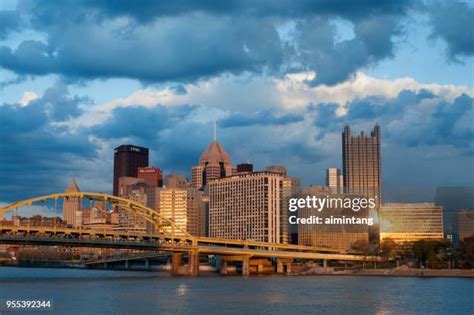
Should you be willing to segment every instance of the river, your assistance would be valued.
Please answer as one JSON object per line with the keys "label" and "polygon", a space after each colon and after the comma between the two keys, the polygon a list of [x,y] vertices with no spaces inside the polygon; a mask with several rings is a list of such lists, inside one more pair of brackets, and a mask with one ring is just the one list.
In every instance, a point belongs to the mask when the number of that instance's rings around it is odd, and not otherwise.
{"label": "river", "polygon": [[59,314],[311,314],[319,313],[347,314],[474,314],[474,280],[458,278],[372,277],[342,276],[263,276],[248,277],[233,276],[172,277],[164,273],[130,271],[113,271],[0,267],[0,299],[30,300],[34,299],[49,300],[53,301],[53,312]]}

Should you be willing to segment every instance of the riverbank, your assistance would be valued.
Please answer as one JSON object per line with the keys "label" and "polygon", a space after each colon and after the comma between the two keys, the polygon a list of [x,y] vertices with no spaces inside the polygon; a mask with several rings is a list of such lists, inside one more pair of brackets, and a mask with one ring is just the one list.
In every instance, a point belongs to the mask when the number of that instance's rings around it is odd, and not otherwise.
{"label": "riverbank", "polygon": [[[425,269],[409,268],[403,265],[402,267],[390,269],[376,269],[336,270],[331,267],[326,268],[320,267],[309,268],[309,270],[294,272],[285,276],[306,276],[310,275],[319,276],[354,276],[399,277],[440,277],[463,278],[474,278],[474,269],[467,270],[455,269]],[[38,268],[57,269],[71,269],[94,270],[123,271],[132,271],[167,272],[166,268],[160,268],[144,270],[142,269],[89,269],[76,265],[56,265],[52,264],[50,265],[0,265],[0,268],[4,267],[17,268],[29,268],[34,269]],[[200,270],[207,276],[213,275],[220,276],[217,272],[212,272],[209,270]],[[251,273],[251,276],[278,275],[274,273],[261,274]],[[236,272],[234,273],[228,274],[228,276],[236,276],[240,275]]]}
{"label": "riverbank", "polygon": [[409,268],[403,265],[402,267],[389,269],[373,269],[341,270],[336,270],[332,268],[315,267],[305,271],[302,271],[294,275],[326,275],[343,276],[347,275],[354,276],[371,276],[416,277],[444,277],[467,278],[474,278],[474,269],[467,270],[455,269],[427,269]]}

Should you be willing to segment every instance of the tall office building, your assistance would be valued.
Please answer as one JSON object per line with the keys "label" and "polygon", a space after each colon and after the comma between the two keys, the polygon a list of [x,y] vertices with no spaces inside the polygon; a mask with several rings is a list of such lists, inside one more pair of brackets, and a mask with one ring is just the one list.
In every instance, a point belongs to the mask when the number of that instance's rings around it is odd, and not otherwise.
{"label": "tall office building", "polygon": [[141,147],[132,145],[122,145],[114,149],[114,167],[113,190],[113,194],[117,196],[119,195],[119,177],[137,177],[139,167],[147,167],[149,162],[149,152],[148,148]]}
{"label": "tall office building", "polygon": [[228,154],[215,138],[208,146],[201,156],[199,161],[199,165],[192,167],[192,181],[191,185],[199,189],[204,190],[207,184],[211,180],[231,176],[233,172],[233,168],[230,156]]}
{"label": "tall office building", "polygon": [[281,230],[281,213],[283,181],[286,180],[284,176],[275,173],[265,172],[256,172],[254,173],[246,173],[209,181],[208,185],[209,201],[209,236],[217,238],[251,240],[266,242],[280,243],[285,232]]}
{"label": "tall office building", "polygon": [[[80,211],[81,209],[81,201],[79,197],[69,197],[64,200],[63,207],[63,221],[67,222],[66,223],[66,224],[76,226],[76,211]],[[66,193],[75,192],[80,192],[80,190],[74,178],[69,184],[69,185],[65,191]]]}
{"label": "tall office building", "polygon": [[380,240],[389,238],[399,243],[411,242],[423,239],[443,239],[443,208],[432,203],[386,203],[380,209]]}
{"label": "tall office building", "polygon": [[474,237],[474,211],[469,211],[463,210],[465,211],[460,211],[457,213],[458,219],[458,228],[459,240],[462,241],[466,238],[473,237]]}
{"label": "tall office building", "polygon": [[378,243],[380,237],[379,216],[379,212],[381,201],[381,137],[380,128],[377,123],[369,136],[362,132],[358,135],[352,135],[350,128],[347,124],[342,133],[342,150],[343,172],[343,178],[344,192],[352,194],[360,194],[370,198],[376,198],[376,208],[370,211],[369,216],[374,218],[375,224],[369,228],[369,238],[371,242]]}
{"label": "tall office building", "polygon": [[153,187],[147,189],[148,201],[148,207],[158,210],[161,215],[175,222],[178,229],[175,229],[171,226],[165,226],[164,229],[168,232],[177,236],[186,236],[180,231],[185,231],[194,236],[205,236],[205,216],[202,198],[203,192],[194,187],[170,187],[160,188]]}
{"label": "tall office building", "polygon": [[326,171],[326,186],[334,193],[342,193],[343,191],[343,177],[339,168],[328,168]]}
{"label": "tall office building", "polygon": [[366,135],[362,131],[360,135],[352,135],[349,126],[345,126],[342,135],[343,168],[344,186],[348,192],[374,196],[378,196],[379,202],[381,197],[381,153],[380,146],[381,142],[380,131],[380,127],[376,124],[370,135]]}
{"label": "tall office building", "polygon": [[163,185],[163,178],[162,171],[160,168],[154,167],[138,167],[138,172],[137,176],[138,178],[142,178],[144,179],[147,186],[154,187],[162,187]]}

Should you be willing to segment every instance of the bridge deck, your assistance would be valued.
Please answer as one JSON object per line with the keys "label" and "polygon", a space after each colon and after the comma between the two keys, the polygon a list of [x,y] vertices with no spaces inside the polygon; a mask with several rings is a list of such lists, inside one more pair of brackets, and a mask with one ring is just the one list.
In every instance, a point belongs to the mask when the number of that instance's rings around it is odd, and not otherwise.
{"label": "bridge deck", "polygon": [[233,240],[223,240],[208,238],[172,238],[161,234],[152,235],[114,231],[84,230],[63,228],[45,227],[32,227],[0,226],[0,244],[34,245],[49,246],[95,247],[148,250],[168,252],[191,252],[214,255],[245,255],[256,257],[307,259],[348,260],[357,261],[382,261],[381,257],[344,254],[332,249],[295,245],[266,243],[262,242]]}

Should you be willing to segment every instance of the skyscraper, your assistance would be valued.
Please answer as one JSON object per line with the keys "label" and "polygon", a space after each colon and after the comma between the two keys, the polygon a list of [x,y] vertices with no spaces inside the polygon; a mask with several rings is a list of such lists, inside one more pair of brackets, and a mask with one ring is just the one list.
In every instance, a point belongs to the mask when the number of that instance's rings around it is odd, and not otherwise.
{"label": "skyscraper", "polygon": [[350,128],[347,124],[342,133],[342,145],[343,179],[344,189],[347,193],[364,195],[368,198],[375,198],[377,207],[368,215],[374,218],[375,224],[369,228],[369,237],[372,242],[379,242],[379,236],[378,211],[380,207],[381,199],[381,152],[380,147],[381,143],[380,128],[377,123],[370,135],[365,135],[363,131],[358,135],[352,135]]}
{"label": "skyscraper", "polygon": [[209,199],[209,237],[248,240],[277,243],[282,243],[285,239],[282,235],[287,232],[282,230],[281,220],[283,193],[283,182],[286,178],[279,174],[267,172],[256,172],[252,173],[245,173],[219,179],[211,180],[208,185]]}
{"label": "skyscraper", "polygon": [[167,226],[163,227],[164,230],[176,236],[186,236],[179,231],[184,231],[194,236],[205,236],[205,216],[202,199],[203,192],[194,187],[170,187],[163,188],[159,187],[148,188],[147,193],[148,206],[157,210],[161,215],[174,221],[179,230],[175,230],[172,226]]}
{"label": "skyscraper", "polygon": [[326,171],[326,186],[330,189],[332,193],[338,193],[342,192],[343,188],[343,178],[341,174],[340,169],[336,168],[328,168]]}
{"label": "skyscraper", "polygon": [[149,162],[149,152],[148,148],[141,147],[132,145],[122,145],[114,149],[114,169],[113,190],[113,194],[117,196],[119,193],[119,178],[124,176],[129,177],[137,177],[139,167],[147,167]]}
{"label": "skyscraper", "polygon": [[[63,220],[66,221],[66,224],[75,226],[76,224],[76,211],[80,211],[81,209],[81,202],[79,197],[68,197],[70,198],[65,198],[63,205]],[[74,178],[69,184],[69,185],[65,191],[66,193],[75,192],[80,192],[80,190]]]}
{"label": "skyscraper", "polygon": [[342,134],[343,170],[344,186],[348,192],[355,193],[369,194],[372,196],[378,196],[380,202],[381,182],[381,153],[380,146],[381,142],[380,133],[380,127],[376,124],[370,135],[366,135],[362,131],[360,135],[351,135],[350,127],[346,125]]}
{"label": "skyscraper", "polygon": [[199,165],[192,167],[192,186],[202,190],[206,187],[208,181],[232,175],[233,169],[231,159],[229,155],[215,138],[208,146],[201,156],[199,161]]}

